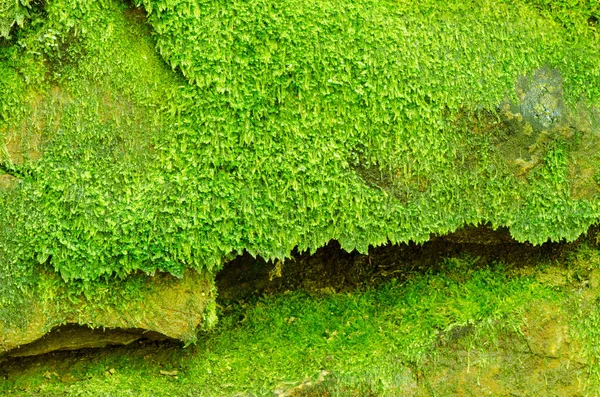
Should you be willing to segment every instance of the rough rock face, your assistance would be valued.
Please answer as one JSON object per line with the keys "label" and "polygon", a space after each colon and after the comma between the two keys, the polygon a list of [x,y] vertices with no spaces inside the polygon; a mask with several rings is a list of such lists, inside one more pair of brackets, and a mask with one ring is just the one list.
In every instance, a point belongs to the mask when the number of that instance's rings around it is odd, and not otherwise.
{"label": "rough rock face", "polygon": [[[71,300],[64,294],[53,299],[34,300],[17,325],[0,322],[0,353],[9,352],[9,356],[38,354],[54,350],[83,348],[113,344],[125,344],[140,338],[140,332],[131,330],[143,330],[158,333],[165,337],[187,341],[193,340],[198,326],[210,320],[214,305],[213,282],[211,277],[189,270],[180,279],[167,274],[158,274],[154,276],[135,276],[136,280],[129,282],[129,285],[135,283],[140,292],[139,298],[128,302],[117,302],[112,305],[99,305],[84,298]],[[68,332],[66,337],[50,339],[50,347],[42,343],[27,350],[21,354],[15,349],[38,340],[54,328],[64,324],[76,324],[96,327],[121,329],[123,331],[111,336],[104,334],[94,335],[90,333],[85,337],[70,337]]]}
{"label": "rough rock face", "polygon": [[[149,337],[144,331],[112,329],[93,329],[83,326],[79,326],[70,325],[58,328],[41,338],[31,343],[9,351],[6,355],[12,357],[22,357],[39,355],[55,351],[66,350],[75,350],[87,348],[101,348],[112,345],[128,345],[133,342],[142,338],[153,339],[157,334],[150,333]],[[157,339],[166,339],[163,337]]]}

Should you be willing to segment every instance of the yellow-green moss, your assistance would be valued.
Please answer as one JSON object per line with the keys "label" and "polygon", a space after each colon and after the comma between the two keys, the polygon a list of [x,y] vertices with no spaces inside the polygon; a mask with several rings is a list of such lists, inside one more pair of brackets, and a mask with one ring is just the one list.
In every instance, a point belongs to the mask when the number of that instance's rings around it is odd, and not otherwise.
{"label": "yellow-green moss", "polygon": [[[469,3],[437,1],[315,0],[142,1],[146,11],[115,0],[91,1],[54,0],[29,5],[27,18],[9,39],[0,39],[0,110],[7,111],[0,122],[2,171],[18,179],[0,192],[0,274],[6,303],[36,282],[31,270],[36,262],[60,274],[64,280],[90,282],[158,270],[180,275],[189,267],[215,272],[226,256],[244,251],[267,258],[285,258],[294,247],[313,250],[336,238],[347,251],[391,242],[427,240],[432,233],[444,234],[468,223],[509,227],[514,237],[537,244],[547,240],[574,239],[598,221],[596,134],[600,95],[599,40],[595,26],[580,19],[598,9],[569,7],[556,18],[547,3],[526,1],[513,4],[485,0]],[[531,107],[548,106],[578,124],[572,137],[567,125],[554,132],[546,120],[513,124],[502,117],[504,103]],[[560,89],[550,96],[526,94],[544,70]],[[512,129],[529,138],[516,143],[519,150],[533,151],[522,158],[494,139]],[[515,171],[515,161],[521,159],[525,172]],[[509,130],[487,132],[489,125]]]}

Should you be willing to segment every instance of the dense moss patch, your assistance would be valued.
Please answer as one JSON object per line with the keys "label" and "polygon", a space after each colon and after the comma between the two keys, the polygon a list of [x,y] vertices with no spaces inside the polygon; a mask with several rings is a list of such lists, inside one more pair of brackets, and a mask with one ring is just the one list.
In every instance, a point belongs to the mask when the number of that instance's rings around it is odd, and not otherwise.
{"label": "dense moss patch", "polygon": [[217,0],[140,1],[141,10],[115,0],[91,1],[54,0],[44,3],[20,1],[21,16],[10,16],[10,37],[0,38],[0,162],[4,187],[0,192],[0,271],[2,304],[13,305],[36,288],[36,265],[57,273],[75,289],[92,291],[94,284],[140,272],[164,271],[180,277],[188,267],[216,272],[226,258],[244,251],[270,259],[289,257],[291,250],[315,250],[335,238],[344,249],[366,252],[370,245],[428,240],[431,234],[443,235],[466,224],[490,223],[494,227],[508,227],[516,239],[537,244],[550,240],[573,240],[598,220],[597,147],[600,76],[597,29],[587,21],[599,11],[596,6],[557,6],[534,0],[508,4],[482,0],[470,5],[432,0],[411,1]]}
{"label": "dense moss patch", "polygon": [[214,330],[198,334],[198,343],[184,350],[178,345],[149,343],[122,348],[54,354],[4,362],[0,374],[0,390],[9,395],[122,395],[153,396],[158,389],[162,395],[255,396],[415,396],[496,395],[553,396],[596,395],[600,391],[598,358],[600,275],[600,258],[594,234],[573,244],[546,244],[538,248],[527,244],[490,245],[454,244],[439,240],[419,245],[388,246],[371,249],[368,256],[345,252],[332,244],[311,256],[301,255],[283,265],[282,276],[269,280],[269,271],[273,265],[247,257],[226,266],[217,283],[223,294],[218,298],[221,321]]}

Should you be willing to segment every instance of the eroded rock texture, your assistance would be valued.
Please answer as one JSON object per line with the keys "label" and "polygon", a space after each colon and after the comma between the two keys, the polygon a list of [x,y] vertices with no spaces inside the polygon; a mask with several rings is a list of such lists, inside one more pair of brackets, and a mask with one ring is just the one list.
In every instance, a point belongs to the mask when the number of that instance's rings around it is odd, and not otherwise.
{"label": "eroded rock texture", "polygon": [[[137,289],[137,298],[127,302],[118,301],[118,294],[113,292],[110,299],[90,300],[83,297],[70,297],[63,291],[56,291],[56,297],[43,299],[31,299],[13,322],[5,321],[0,318],[0,353],[7,352],[12,355],[31,355],[54,350],[90,347],[113,343],[124,344],[140,338],[140,332],[131,330],[149,331],[164,337],[186,341],[194,340],[198,326],[212,320],[210,316],[214,310],[214,294],[212,277],[189,270],[180,279],[167,274],[158,274],[154,276],[139,275],[123,283],[114,283],[106,288]],[[89,325],[98,328],[122,329],[117,333],[107,334],[97,333],[68,333],[61,338],[51,338],[27,349],[21,354],[16,349],[40,339],[53,328],[66,324]],[[111,295],[109,291],[95,291],[101,293]]]}

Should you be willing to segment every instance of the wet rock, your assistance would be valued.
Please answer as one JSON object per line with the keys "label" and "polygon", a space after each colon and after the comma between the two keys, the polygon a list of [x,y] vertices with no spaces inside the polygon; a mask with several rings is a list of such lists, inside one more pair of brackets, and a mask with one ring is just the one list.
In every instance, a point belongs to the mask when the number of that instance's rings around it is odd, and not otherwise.
{"label": "wet rock", "polygon": [[550,305],[541,305],[533,307],[528,315],[528,326],[522,330],[527,342],[531,353],[537,356],[541,357],[557,359],[567,359],[577,361],[581,356],[578,345],[572,339],[567,321],[558,314],[558,309]]}
{"label": "wet rock", "polygon": [[538,131],[551,128],[558,124],[561,120],[564,112],[563,89],[563,84],[562,77],[556,69],[542,68],[535,71],[532,76],[524,76],[520,78],[516,89],[519,99],[518,112],[521,114],[524,121],[531,124],[534,131]]}
{"label": "wet rock", "polygon": [[134,330],[92,329],[88,327],[76,326],[71,325],[54,330],[37,341],[31,343],[10,351],[7,355],[11,357],[22,357],[39,355],[55,351],[66,350],[75,350],[87,348],[101,348],[112,345],[127,345],[144,337],[144,332]]}
{"label": "wet rock", "polygon": [[[29,355],[58,350],[94,347],[115,343],[126,344],[140,338],[140,332],[150,331],[166,337],[187,342],[193,340],[200,325],[206,325],[214,316],[214,279],[205,273],[187,270],[181,279],[168,274],[158,274],[154,276],[142,275],[133,276],[130,282],[135,283],[139,296],[126,302],[108,302],[97,301],[91,302],[83,297],[76,299],[58,295],[55,299],[33,300],[31,306],[12,324],[0,322],[0,354],[8,352],[9,355]],[[121,329],[121,331],[111,333],[71,331],[44,338],[52,329],[65,324],[86,325],[95,328]],[[27,344],[27,350],[21,353],[14,350]],[[134,329],[139,331],[126,331]]]}
{"label": "wet rock", "polygon": [[542,67],[529,75],[521,77],[516,84],[515,91],[518,100],[514,102],[506,102],[499,107],[495,123],[488,123],[488,128],[500,154],[514,169],[517,175],[522,177],[528,175],[530,171],[540,164],[552,142],[567,142],[569,146],[571,194],[574,199],[591,198],[598,193],[598,167],[594,157],[600,146],[599,134],[600,122],[598,111],[583,100],[567,106],[564,97],[563,78],[558,70]]}

